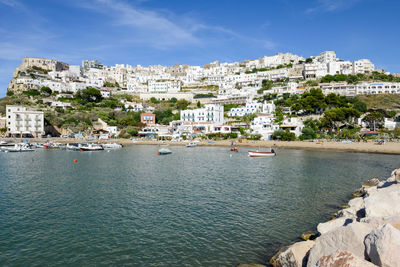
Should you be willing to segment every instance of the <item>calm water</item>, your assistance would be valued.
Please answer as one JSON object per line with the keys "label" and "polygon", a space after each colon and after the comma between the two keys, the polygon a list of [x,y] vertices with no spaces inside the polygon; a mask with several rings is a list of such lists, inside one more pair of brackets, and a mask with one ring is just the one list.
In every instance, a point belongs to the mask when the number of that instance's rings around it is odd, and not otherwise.
{"label": "calm water", "polygon": [[358,187],[361,181],[375,177],[387,177],[391,171],[390,166],[399,167],[399,156],[352,153],[291,150],[278,150],[278,156],[273,158],[248,158],[244,148],[241,152],[230,155],[228,148],[200,147],[195,148],[171,147],[173,154],[165,156],[156,156],[157,146],[131,146],[118,151],[104,152],[38,151],[31,153],[0,153],[0,265],[37,266],[85,265],[186,266],[233,266],[241,262],[266,263],[267,257],[281,245],[295,241],[302,232],[314,229],[318,221],[327,220],[330,214],[337,210],[337,206],[346,202],[352,190]]}

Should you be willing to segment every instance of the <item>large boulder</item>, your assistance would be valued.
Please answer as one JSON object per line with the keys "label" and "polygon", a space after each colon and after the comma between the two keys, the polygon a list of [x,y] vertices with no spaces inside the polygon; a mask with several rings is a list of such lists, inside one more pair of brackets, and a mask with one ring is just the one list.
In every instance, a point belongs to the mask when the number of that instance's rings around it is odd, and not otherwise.
{"label": "large boulder", "polygon": [[361,197],[357,197],[359,198],[354,198],[349,201],[348,206],[356,210],[360,210],[360,209],[364,208],[364,199]]}
{"label": "large boulder", "polygon": [[317,238],[315,244],[310,251],[309,256],[307,267],[314,266],[321,257],[329,255],[334,253],[338,250],[343,251],[347,251],[352,253],[356,256],[362,258],[364,257],[364,240],[366,235],[370,233],[373,228],[369,225],[364,223],[357,222],[353,222],[345,226],[340,227],[332,231],[326,233]]}
{"label": "large boulder", "polygon": [[290,246],[286,247],[282,249],[275,255],[270,259],[270,264],[275,267],[302,267],[307,261],[308,252],[315,243],[315,241],[310,240],[306,241],[298,242]]}
{"label": "large boulder", "polygon": [[374,228],[376,228],[385,224],[390,224],[397,229],[400,230],[400,216],[394,216],[390,217],[383,218],[373,217],[369,217],[361,219],[360,221],[368,224]]}
{"label": "large boulder", "polygon": [[365,251],[371,262],[379,266],[384,267],[393,267],[400,266],[400,231],[395,228],[390,224],[385,224],[375,229],[371,233],[367,235],[364,242],[365,244]]}
{"label": "large boulder", "polygon": [[342,217],[323,223],[319,223],[317,227],[317,230],[321,235],[333,230],[334,230],[340,227],[348,224],[352,222],[353,220],[348,218]]}
{"label": "large boulder", "polygon": [[395,182],[400,183],[400,167],[399,169],[395,169],[391,174],[391,177],[387,180],[391,179],[390,180]]}
{"label": "large boulder", "polygon": [[356,256],[350,252],[346,251],[336,251],[335,253],[325,256],[321,257],[315,266],[322,267],[376,267],[376,265],[372,264],[372,263],[360,258]]}
{"label": "large boulder", "polygon": [[400,184],[394,184],[388,187],[382,188],[370,193],[368,197],[364,198],[365,212],[366,217],[387,217],[400,215]]}

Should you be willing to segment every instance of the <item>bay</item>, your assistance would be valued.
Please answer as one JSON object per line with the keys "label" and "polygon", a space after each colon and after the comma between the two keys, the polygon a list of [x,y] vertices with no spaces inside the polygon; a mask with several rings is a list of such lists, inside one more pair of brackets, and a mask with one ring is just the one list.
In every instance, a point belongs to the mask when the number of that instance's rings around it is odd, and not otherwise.
{"label": "bay", "polygon": [[279,149],[277,156],[272,158],[248,158],[246,148],[240,148],[240,153],[231,153],[227,147],[201,147],[191,148],[171,146],[172,155],[157,156],[158,147],[135,145],[118,150],[97,152],[49,151],[40,150],[30,153],[0,153],[0,265],[19,266],[43,265],[62,266],[68,265],[79,266],[120,265],[147,266],[234,266],[241,262],[266,263],[273,252],[281,246],[296,241],[302,232],[315,229],[317,223],[325,220],[350,198],[350,193],[360,186],[360,182],[376,177],[387,178],[394,167],[398,167],[399,156],[391,155]]}

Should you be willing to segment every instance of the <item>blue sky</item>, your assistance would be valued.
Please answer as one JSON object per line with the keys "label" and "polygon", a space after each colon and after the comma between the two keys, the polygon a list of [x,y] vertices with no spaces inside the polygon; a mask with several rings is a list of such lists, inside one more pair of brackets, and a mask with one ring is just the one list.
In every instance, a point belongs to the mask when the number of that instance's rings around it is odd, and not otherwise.
{"label": "blue sky", "polygon": [[0,96],[4,96],[13,71],[25,56],[52,58],[71,64],[81,64],[81,59],[96,59],[107,65],[121,64],[142,65],[172,65],[176,63],[196,65],[202,65],[213,61],[230,62],[261,57],[265,55],[273,55],[279,52],[291,52],[305,57],[316,55],[325,50],[335,50],[339,58],[350,60],[369,58],[374,62],[377,68],[383,68],[391,72],[400,72],[399,44],[400,40],[398,15],[400,10],[400,1],[364,0],[249,0],[245,1],[227,0],[72,0],[65,1],[53,0],[0,0]]}

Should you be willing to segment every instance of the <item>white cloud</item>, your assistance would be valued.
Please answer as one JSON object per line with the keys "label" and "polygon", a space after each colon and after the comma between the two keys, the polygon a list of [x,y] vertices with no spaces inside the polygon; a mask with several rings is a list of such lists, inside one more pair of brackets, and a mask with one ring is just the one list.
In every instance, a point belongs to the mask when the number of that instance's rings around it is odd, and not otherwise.
{"label": "white cloud", "polygon": [[362,0],[317,0],[316,4],[312,7],[306,9],[306,13],[310,13],[308,14],[315,13],[334,12],[340,10],[347,9],[352,7]]}

